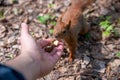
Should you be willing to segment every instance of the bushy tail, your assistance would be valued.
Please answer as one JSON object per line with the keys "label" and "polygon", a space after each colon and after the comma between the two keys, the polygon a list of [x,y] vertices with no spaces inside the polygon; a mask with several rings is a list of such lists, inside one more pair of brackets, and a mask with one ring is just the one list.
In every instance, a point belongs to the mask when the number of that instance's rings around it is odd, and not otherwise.
{"label": "bushy tail", "polygon": [[76,5],[82,9],[83,12],[87,7],[89,5],[94,2],[96,1],[94,0],[71,0],[72,5]]}

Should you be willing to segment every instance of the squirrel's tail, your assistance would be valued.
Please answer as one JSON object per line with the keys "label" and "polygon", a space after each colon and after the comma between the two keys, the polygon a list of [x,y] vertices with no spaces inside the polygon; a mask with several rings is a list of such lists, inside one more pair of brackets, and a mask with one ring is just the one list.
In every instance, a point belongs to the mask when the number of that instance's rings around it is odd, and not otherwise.
{"label": "squirrel's tail", "polygon": [[87,7],[87,6],[96,1],[94,0],[71,0],[71,4],[74,5],[75,5],[79,6],[82,10],[83,12]]}

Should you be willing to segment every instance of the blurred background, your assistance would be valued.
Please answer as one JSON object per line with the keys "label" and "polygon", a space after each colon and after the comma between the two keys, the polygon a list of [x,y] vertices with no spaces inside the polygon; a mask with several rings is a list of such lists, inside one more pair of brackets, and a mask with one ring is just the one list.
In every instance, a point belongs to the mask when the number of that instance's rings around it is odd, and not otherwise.
{"label": "blurred background", "polygon": [[[120,78],[120,0],[96,0],[96,2],[94,3],[86,9],[83,13],[84,16],[89,24],[90,24],[91,30],[88,34],[79,37],[78,42],[78,47],[77,52],[75,55],[75,60],[71,63],[68,62],[68,55],[69,55],[65,47],[63,54],[60,61],[57,63],[53,71],[49,74],[43,78],[39,79],[40,80],[119,80]],[[20,54],[20,44],[19,39],[20,33],[20,25],[22,22],[26,22],[30,27],[30,33],[36,40],[38,39],[42,39],[49,38],[53,37],[53,31],[56,24],[57,18],[64,12],[65,12],[68,7],[71,3],[70,0],[0,0],[0,62],[3,63],[12,59],[13,59]]]}

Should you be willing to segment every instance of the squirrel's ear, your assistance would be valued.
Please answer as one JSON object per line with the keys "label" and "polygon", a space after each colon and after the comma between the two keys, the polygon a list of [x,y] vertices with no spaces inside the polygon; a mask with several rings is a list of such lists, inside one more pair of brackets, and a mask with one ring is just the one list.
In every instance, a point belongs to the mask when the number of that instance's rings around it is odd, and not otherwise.
{"label": "squirrel's ear", "polygon": [[71,21],[69,21],[69,23],[67,25],[67,29],[70,29],[71,23]]}

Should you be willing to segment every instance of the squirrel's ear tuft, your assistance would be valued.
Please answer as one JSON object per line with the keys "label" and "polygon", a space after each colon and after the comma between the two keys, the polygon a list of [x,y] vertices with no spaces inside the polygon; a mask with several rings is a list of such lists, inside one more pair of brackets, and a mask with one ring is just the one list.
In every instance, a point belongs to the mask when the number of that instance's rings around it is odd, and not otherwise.
{"label": "squirrel's ear tuft", "polygon": [[69,28],[70,30],[71,22],[70,20],[66,27],[68,30]]}

